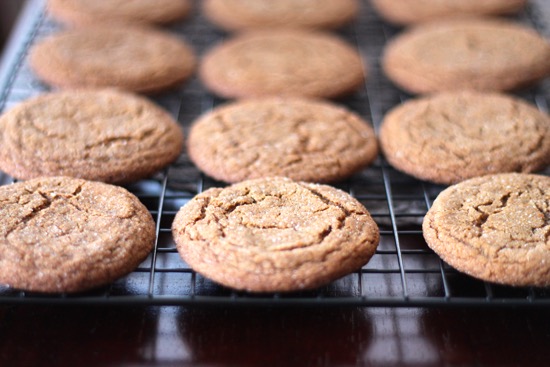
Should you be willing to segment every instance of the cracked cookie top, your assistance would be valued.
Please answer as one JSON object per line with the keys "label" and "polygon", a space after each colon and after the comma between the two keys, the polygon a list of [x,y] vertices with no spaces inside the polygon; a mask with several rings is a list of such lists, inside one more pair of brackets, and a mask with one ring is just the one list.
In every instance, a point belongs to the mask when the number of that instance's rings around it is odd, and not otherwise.
{"label": "cracked cookie top", "polygon": [[236,182],[248,179],[270,176],[284,176],[297,180],[315,182],[330,182],[344,179],[371,163],[377,156],[377,141],[373,130],[368,123],[352,112],[327,102],[302,99],[269,98],[236,102],[216,109],[202,117],[193,124],[189,134],[188,147],[190,157],[199,168],[214,178],[228,182]]}
{"label": "cracked cookie top", "polygon": [[534,30],[520,24],[509,21],[492,19],[461,19],[432,22],[417,26],[400,34],[388,43],[384,52],[382,63],[385,74],[398,86],[412,93],[428,93],[458,90],[502,91],[513,90],[533,84],[541,79],[550,75],[550,44]]}
{"label": "cracked cookie top", "polygon": [[180,209],[175,218],[172,229],[177,248],[182,257],[194,270],[219,283],[232,288],[256,292],[291,291],[314,288],[326,284],[359,268],[371,258],[379,242],[378,228],[365,208],[356,200],[344,192],[329,186],[293,181],[289,179],[273,177],[246,181],[224,188],[212,188],[198,195]]}
{"label": "cracked cookie top", "polygon": [[492,173],[515,172],[533,172],[543,168],[550,163],[550,117],[521,99],[494,93],[468,92],[449,92],[441,94],[409,101],[395,108],[386,115],[380,129],[380,143],[387,160],[395,167],[418,178],[444,184],[454,183],[473,177]]}
{"label": "cracked cookie top", "polygon": [[144,98],[127,93],[111,90],[78,90],[46,94],[25,101],[10,110],[0,117],[0,168],[9,174],[20,179],[27,179],[41,176],[69,176],[114,183],[127,183],[153,174],[177,158],[183,146],[183,135],[181,129],[169,114]]}
{"label": "cracked cookie top", "polygon": [[82,291],[111,282],[130,272],[144,260],[153,247],[155,239],[155,224],[149,212],[136,197],[123,188],[103,183],[65,177],[51,177],[30,180],[0,187],[0,283],[19,289],[52,293]]}
{"label": "cracked cookie top", "polygon": [[550,177],[530,174],[509,173],[474,178],[449,187],[437,197],[423,222],[423,232],[428,245],[446,262],[457,269],[475,277],[492,282],[520,286],[550,286]]}
{"label": "cracked cookie top", "polygon": [[218,95],[229,98],[243,98],[273,96],[296,96],[326,98],[334,98],[354,92],[364,83],[365,70],[359,53],[345,41],[334,35],[320,31],[288,30],[270,30],[272,31],[260,30],[250,31],[236,36],[213,47],[204,57],[200,65],[199,74],[205,86]]}

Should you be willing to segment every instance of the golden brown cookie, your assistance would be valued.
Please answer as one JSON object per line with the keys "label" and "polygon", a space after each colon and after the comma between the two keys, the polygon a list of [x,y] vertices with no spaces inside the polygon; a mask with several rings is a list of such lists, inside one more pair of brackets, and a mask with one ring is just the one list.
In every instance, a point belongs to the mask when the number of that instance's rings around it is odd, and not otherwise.
{"label": "golden brown cookie", "polygon": [[379,234],[378,228],[365,208],[356,200],[347,194],[330,186],[297,182],[284,178],[265,178],[246,181],[224,188],[212,188],[198,195],[179,210],[173,223],[172,231],[180,255],[193,269],[216,282],[235,289],[260,292],[294,291],[319,287],[360,268],[372,257],[378,244]]}
{"label": "golden brown cookie", "polygon": [[392,110],[385,116],[380,129],[380,143],[387,160],[395,167],[418,178],[444,184],[455,183],[468,178],[494,173],[509,172],[531,172],[539,170],[550,164],[550,117],[519,98],[494,93],[467,92],[450,92],[408,101]]}
{"label": "golden brown cookie", "polygon": [[239,35],[216,46],[208,52],[202,61],[199,72],[203,82],[211,91],[224,97],[235,98],[282,95],[332,98],[351,93],[360,87],[364,81],[364,70],[359,53],[343,40],[327,33],[293,30],[277,30],[275,31],[255,31]]}
{"label": "golden brown cookie", "polygon": [[149,93],[158,92],[178,86],[192,74],[195,66],[195,57],[190,47],[181,39],[166,32],[143,27],[126,27],[111,26],[107,27],[94,27],[62,32],[49,37],[34,45],[30,52],[30,65],[40,79],[56,87],[67,88],[90,87],[115,87],[131,91]]}
{"label": "golden brown cookie", "polygon": [[470,19],[428,23],[413,28],[397,36],[387,44],[383,57],[382,66],[385,73],[396,85],[411,93],[427,93],[456,90],[507,91],[531,85],[550,74],[550,45],[535,31],[522,25],[502,20]]}
{"label": "golden brown cookie", "polygon": [[129,273],[142,262],[153,248],[155,240],[155,224],[149,212],[134,195],[122,188],[102,183],[64,177],[53,177],[36,179],[0,187],[0,282],[18,289],[52,293],[81,291],[109,283]]}
{"label": "golden brown cookie", "polygon": [[520,11],[528,1],[526,0],[421,0],[370,0],[373,6],[380,16],[391,23],[398,25],[407,25],[416,24],[428,21],[462,17],[505,15],[514,14]]}
{"label": "golden brown cookie", "polygon": [[237,182],[247,179],[271,176],[283,176],[302,181],[327,182],[343,180],[371,163],[377,157],[377,141],[373,130],[368,123],[352,112],[328,102],[294,98],[269,98],[264,99],[240,101],[220,107],[201,117],[192,126],[189,134],[188,149],[190,158],[199,168],[214,178],[228,182]]}
{"label": "golden brown cookie", "polygon": [[279,0],[275,1],[269,0],[206,0],[202,2],[204,14],[211,22],[228,31],[237,31],[254,29],[279,28],[335,29],[342,26],[354,19],[357,14],[359,4],[357,0]]}
{"label": "golden brown cookie", "polygon": [[165,24],[174,22],[183,19],[191,12],[192,4],[190,0],[85,0],[48,0],[48,10],[56,19],[73,26],[86,26],[106,23],[113,24],[129,23],[148,24]]}
{"label": "golden brown cookie", "polygon": [[42,176],[70,176],[114,183],[126,183],[150,176],[176,159],[181,151],[183,143],[183,135],[181,129],[168,113],[144,98],[127,93],[113,90],[75,90],[45,94],[28,100],[16,106],[0,117],[0,169],[21,180]]}
{"label": "golden brown cookie", "polygon": [[528,174],[510,173],[477,177],[447,188],[437,197],[423,222],[424,236],[428,244],[442,259],[455,268],[477,278],[492,282],[518,286],[550,286],[550,177]]}

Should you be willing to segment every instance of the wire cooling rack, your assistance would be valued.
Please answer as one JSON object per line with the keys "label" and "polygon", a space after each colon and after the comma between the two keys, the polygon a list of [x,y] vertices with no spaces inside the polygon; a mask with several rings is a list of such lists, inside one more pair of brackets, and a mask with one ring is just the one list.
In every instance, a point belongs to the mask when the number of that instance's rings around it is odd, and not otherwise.
{"label": "wire cooling rack", "polygon": [[[335,186],[350,193],[367,207],[380,228],[381,238],[379,248],[369,263],[361,269],[319,289],[287,294],[253,294],[233,291],[216,284],[196,273],[179,258],[171,233],[171,224],[178,209],[195,195],[208,188],[225,185],[202,174],[183,152],[178,161],[154,177],[127,186],[149,209],[156,221],[157,239],[155,250],[134,272],[107,286],[79,294],[47,295],[20,291],[0,286],[0,304],[79,304],[126,305],[139,304],[162,305],[234,305],[381,306],[404,307],[435,306],[550,306],[550,289],[508,287],[483,282],[457,272],[439,259],[427,246],[422,237],[421,223],[433,200],[444,187],[416,180],[391,168],[380,156],[372,167]],[[410,97],[397,89],[381,74],[379,58],[386,41],[400,31],[381,21],[367,3],[362,2],[359,20],[338,33],[356,46],[368,65],[369,76],[363,88],[350,98],[337,101],[370,121],[378,129],[383,116],[389,109]],[[60,30],[61,26],[41,10],[23,21],[29,22],[28,31],[16,42],[17,53],[12,64],[5,70],[6,82],[0,93],[0,110],[5,110],[27,98],[46,92],[50,89],[35,78],[27,63],[27,52],[34,42]],[[154,97],[155,101],[169,111],[182,125],[185,132],[199,115],[224,102],[208,93],[196,78],[175,91]],[[206,23],[197,8],[192,17],[168,30],[180,35],[192,44],[199,55],[227,36]],[[550,93],[547,83],[523,93],[519,95],[546,111]],[[535,5],[531,6],[515,20],[535,26],[542,34],[546,31]],[[0,172],[0,184],[10,184],[14,179]]]}

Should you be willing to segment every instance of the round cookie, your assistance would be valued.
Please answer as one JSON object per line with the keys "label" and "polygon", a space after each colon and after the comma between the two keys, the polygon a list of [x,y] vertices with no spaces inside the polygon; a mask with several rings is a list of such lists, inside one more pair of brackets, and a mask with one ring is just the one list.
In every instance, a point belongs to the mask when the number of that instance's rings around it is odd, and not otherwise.
{"label": "round cookie", "polygon": [[195,66],[195,58],[192,51],[183,40],[166,32],[142,27],[126,27],[111,26],[107,27],[92,27],[58,33],[43,40],[30,49],[30,65],[39,78],[51,85],[63,88],[92,87],[115,87],[131,91],[149,93],[158,92],[178,86],[192,74]]}
{"label": "round cookie", "polygon": [[255,31],[239,35],[216,46],[207,53],[202,61],[199,72],[205,86],[218,95],[229,98],[237,98],[284,95],[331,98],[351,93],[360,87],[364,81],[364,70],[360,56],[353,48],[340,38],[326,33],[296,30],[277,30],[273,31]]}
{"label": "round cookie", "polygon": [[380,16],[391,23],[398,25],[407,25],[416,24],[429,21],[460,17],[503,15],[515,14],[525,7],[527,0],[418,0],[371,0],[372,5]]}
{"label": "round cookie", "polygon": [[389,42],[383,54],[382,65],[384,72],[397,86],[411,93],[427,93],[456,90],[507,91],[531,85],[550,74],[550,45],[537,32],[522,25],[502,20],[470,19],[428,23],[413,28],[399,35]]}
{"label": "round cookie", "polygon": [[371,163],[377,157],[377,141],[373,130],[368,123],[352,112],[328,102],[294,98],[272,98],[240,101],[220,107],[201,117],[191,126],[188,142],[188,150],[191,160],[203,171],[214,178],[228,182],[237,182],[248,179],[271,176],[284,176],[295,180],[319,182],[330,182],[344,179]]}
{"label": "round cookie", "polygon": [[149,212],[134,195],[122,188],[98,182],[64,177],[52,177],[30,180],[0,187],[0,282],[18,289],[50,293],[82,291],[109,283],[129,273],[142,262],[153,248],[155,240],[155,224]]}
{"label": "round cookie", "polygon": [[437,197],[423,222],[423,232],[428,245],[445,261],[458,270],[483,280],[516,286],[550,286],[550,242],[548,234],[550,230],[550,177],[528,174],[510,173],[478,177],[457,184],[446,189]]}
{"label": "round cookie", "polygon": [[550,163],[550,117],[518,98],[500,94],[463,91],[464,92],[449,92],[408,101],[392,110],[385,116],[380,129],[380,144],[387,159],[394,167],[418,178],[444,184],[454,183],[469,178],[486,174],[517,171],[522,172],[532,172],[543,168]]}
{"label": "round cookie", "polygon": [[379,241],[378,227],[364,207],[356,200],[344,192],[329,186],[292,181],[288,178],[272,178],[245,181],[225,188],[212,188],[198,195],[181,208],[174,219],[172,230],[178,251],[185,262],[198,272],[216,282],[235,289],[257,292],[282,292],[309,289],[319,287],[350,273],[367,263],[374,253]]}
{"label": "round cookie", "polygon": [[348,23],[356,17],[359,5],[358,0],[279,0],[275,1],[267,0],[205,0],[202,5],[204,14],[212,23],[228,31],[237,31],[267,28],[297,28],[320,29],[335,29]]}
{"label": "round cookie", "polygon": [[183,147],[183,134],[179,126],[168,113],[144,98],[127,93],[114,90],[75,90],[46,94],[27,100],[16,106],[0,117],[0,169],[21,180],[42,176],[69,176],[114,183],[126,183],[150,176],[177,158]]}
{"label": "round cookie", "polygon": [[171,23],[182,19],[190,13],[192,5],[190,0],[95,0],[48,0],[48,10],[56,19],[73,26],[86,26],[107,23],[113,23],[164,24]]}

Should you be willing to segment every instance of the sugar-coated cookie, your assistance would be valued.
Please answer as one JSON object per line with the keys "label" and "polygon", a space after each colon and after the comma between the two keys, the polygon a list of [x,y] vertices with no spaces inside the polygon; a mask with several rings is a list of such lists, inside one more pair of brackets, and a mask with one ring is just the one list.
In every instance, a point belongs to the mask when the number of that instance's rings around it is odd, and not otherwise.
{"label": "sugar-coated cookie", "polygon": [[329,98],[341,96],[355,91],[364,83],[365,71],[359,54],[353,47],[338,37],[327,33],[297,30],[277,30],[275,31],[257,31],[241,34],[215,46],[205,55],[201,63],[199,73],[204,84],[213,92],[223,97],[234,98],[269,96],[299,96]]}
{"label": "sugar-coated cookie", "polygon": [[518,98],[496,93],[466,92],[449,92],[408,101],[396,107],[385,116],[380,129],[380,142],[386,158],[394,167],[421,179],[446,184],[455,183],[468,178],[494,173],[513,172],[532,172],[542,169],[550,163],[550,117],[533,106]]}
{"label": "sugar-coated cookie", "polygon": [[346,193],[330,186],[297,182],[284,178],[273,177],[246,181],[224,188],[212,188],[198,195],[179,210],[173,223],[173,235],[180,255],[194,270],[218,283],[235,289],[259,292],[295,291],[319,287],[358,269],[370,260],[379,242],[378,227],[364,207],[355,199]]}
{"label": "sugar-coated cookie", "polygon": [[49,13],[58,20],[63,22],[72,26],[86,26],[106,23],[111,24],[119,24],[123,23],[134,24],[165,24],[174,22],[183,19],[190,13],[192,6],[192,0],[92,0],[48,0],[47,4]]}
{"label": "sugar-coated cookie", "polygon": [[111,25],[107,27],[93,27],[61,32],[48,37],[32,47],[30,53],[30,65],[39,78],[54,87],[67,88],[102,87],[114,87],[136,92],[151,93],[163,91],[178,86],[192,75],[195,65],[195,55],[185,41],[170,33],[150,28],[131,26],[122,27]]}
{"label": "sugar-coated cookie", "polygon": [[103,183],[65,177],[51,177],[30,180],[0,187],[0,283],[22,290],[52,293],[83,291],[112,282],[132,271],[144,260],[153,248],[155,240],[155,224],[150,213],[135,196],[123,188]]}
{"label": "sugar-coated cookie", "polygon": [[550,74],[550,46],[545,39],[532,29],[520,24],[502,20],[476,19],[463,20],[441,21],[423,24],[412,28],[398,35],[387,44],[383,54],[382,65],[385,75],[399,87],[411,93],[428,93],[458,90],[503,91],[512,90],[531,85]]}
{"label": "sugar-coated cookie", "polygon": [[389,22],[398,25],[410,25],[435,20],[463,17],[506,15],[514,14],[520,11],[526,4],[528,0],[371,0],[372,5],[381,16]]}
{"label": "sugar-coated cookie", "polygon": [[275,98],[270,98],[239,101],[218,108],[200,117],[191,127],[188,142],[188,150],[191,160],[202,170],[214,178],[228,182],[237,182],[247,179],[271,176],[284,176],[297,180],[315,182],[330,182],[342,180],[370,164],[377,157],[377,139],[371,126],[359,116],[350,111],[329,102],[295,98]]}
{"label": "sugar-coated cookie", "polygon": [[42,176],[69,176],[114,183],[127,183],[150,176],[160,170],[178,157],[183,147],[183,134],[181,128],[169,114],[145,98],[125,92],[108,89],[104,90],[78,90],[48,93],[25,101],[9,110],[0,117],[0,169],[16,178],[27,179]]}
{"label": "sugar-coated cookie", "polygon": [[275,1],[269,0],[206,0],[202,3],[205,16],[213,23],[222,28],[229,31],[238,31],[254,29],[277,28],[333,29],[343,26],[355,18],[358,12],[359,1],[355,0],[279,0]]}
{"label": "sugar-coated cookie", "polygon": [[428,245],[445,261],[458,270],[480,279],[492,282],[516,286],[550,286],[550,218],[550,177],[530,174],[509,173],[477,177],[457,184],[446,189],[437,197],[423,222],[423,232]]}

